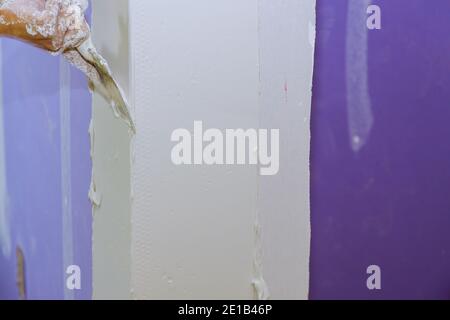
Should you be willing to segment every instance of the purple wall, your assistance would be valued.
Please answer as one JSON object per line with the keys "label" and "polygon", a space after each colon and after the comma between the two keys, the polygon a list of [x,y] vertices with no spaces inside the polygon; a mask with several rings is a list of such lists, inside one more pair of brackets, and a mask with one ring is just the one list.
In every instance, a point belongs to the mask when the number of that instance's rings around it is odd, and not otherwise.
{"label": "purple wall", "polygon": [[[9,200],[8,207],[11,225],[13,252],[18,245],[23,249],[25,257],[27,293],[29,299],[65,299],[65,265],[63,255],[64,245],[69,241],[63,238],[62,162],[61,149],[60,62],[59,58],[15,41],[3,40],[3,79],[9,79],[3,82],[3,94],[7,187]],[[89,151],[90,143],[88,132],[91,110],[91,100],[84,76],[73,68],[70,72],[70,143],[70,183],[72,226],[71,227],[73,252],[70,264],[80,265],[82,272],[82,290],[73,293],[73,297],[79,299],[90,299],[91,292],[91,208],[87,195],[90,182],[91,167]],[[8,259],[0,254],[0,299],[14,299],[18,297],[15,281],[15,254]]]}
{"label": "purple wall", "polygon": [[17,42],[4,41],[3,50],[3,78],[9,80],[3,82],[3,93],[7,189],[9,198],[9,215],[11,219],[11,229],[13,248],[20,246],[24,252],[26,264],[26,280],[29,298],[62,298],[63,283],[62,253],[61,184],[60,172],[59,97],[58,92],[59,84],[57,59]]}
{"label": "purple wall", "polygon": [[74,264],[79,265],[83,273],[82,282],[82,290],[75,292],[74,299],[92,299],[92,207],[88,196],[91,180],[92,166],[90,154],[90,144],[89,127],[92,111],[92,100],[91,95],[87,87],[86,77],[73,67],[71,69],[71,99],[70,103],[71,111],[71,158],[72,202],[74,259]]}
{"label": "purple wall", "polygon": [[[312,172],[312,216],[311,299],[342,299],[347,298],[366,299],[450,299],[450,294],[450,78],[450,0],[372,0],[382,9],[382,29],[369,31],[365,28],[366,12],[357,8],[365,0],[318,0],[317,47],[314,83],[311,168]],[[366,286],[366,268],[374,263],[382,268],[382,291],[369,291]],[[368,50],[364,58],[364,48],[366,42]]]}

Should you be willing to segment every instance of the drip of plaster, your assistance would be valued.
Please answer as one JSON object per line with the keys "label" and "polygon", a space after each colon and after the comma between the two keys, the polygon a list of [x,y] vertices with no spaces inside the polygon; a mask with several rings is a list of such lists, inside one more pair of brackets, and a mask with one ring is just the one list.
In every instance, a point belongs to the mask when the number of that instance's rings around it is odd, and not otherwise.
{"label": "drip of plaster", "polygon": [[[91,154],[93,166],[91,188],[89,195],[93,205],[93,299],[131,299],[130,283],[131,257],[131,213],[130,160],[130,145],[131,137],[127,126],[125,122],[115,117],[106,101],[98,95],[93,94],[93,115],[90,128],[91,142]],[[92,2],[93,16],[92,36],[99,52],[108,62],[124,92],[128,96],[129,70],[128,47],[128,1],[120,0],[96,0]]]}
{"label": "drip of plaster", "polygon": [[[62,224],[63,246],[63,263],[64,269],[73,264],[74,253],[73,248],[73,227],[72,204],[72,183],[71,174],[72,170],[71,161],[71,105],[70,101],[71,93],[71,75],[70,66],[61,56],[60,61],[60,116],[61,138],[61,175],[62,197],[61,201],[62,205]],[[65,286],[64,294],[65,300],[74,300],[74,291],[69,289]],[[64,284],[66,279],[66,274],[63,272]]]}
{"label": "drip of plaster", "polygon": [[347,22],[346,57],[346,69],[347,105],[350,145],[354,152],[359,152],[368,141],[373,127],[374,121],[369,91],[368,76],[368,29],[366,25],[366,16],[360,13],[366,11],[371,2],[370,0],[362,0],[358,1],[349,1],[348,6]]}
{"label": "drip of plaster", "polygon": [[[0,85],[0,246],[2,250],[2,254],[7,258],[11,257],[12,250],[11,243],[10,227],[9,218],[9,214],[7,210],[7,200],[6,177],[5,156],[4,152],[5,150],[4,145],[5,139],[4,141],[3,114],[3,95],[2,90],[4,86]],[[2,77],[2,44],[2,40],[0,40],[0,84],[3,84]]]}
{"label": "drip of plaster", "polygon": [[258,211],[254,228],[255,236],[255,246],[253,268],[254,266],[254,278],[252,282],[255,294],[255,299],[260,300],[268,300],[270,297],[270,292],[267,284],[263,276],[263,259],[262,234],[261,225],[259,221],[259,214]]}

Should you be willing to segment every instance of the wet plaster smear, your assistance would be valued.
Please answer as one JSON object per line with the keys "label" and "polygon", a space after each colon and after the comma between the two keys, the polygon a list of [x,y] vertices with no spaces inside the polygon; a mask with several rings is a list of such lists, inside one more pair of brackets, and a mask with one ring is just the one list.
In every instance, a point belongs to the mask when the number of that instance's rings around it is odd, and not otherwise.
{"label": "wet plaster smear", "polygon": [[[93,4],[95,45],[106,58],[128,96],[136,125],[136,136],[130,135],[125,124],[115,118],[100,98],[94,98],[94,111],[91,132],[93,147],[93,180],[91,191],[94,215],[93,257],[94,263],[94,298],[162,299],[171,298],[306,299],[308,294],[310,226],[309,221],[309,124],[315,26],[315,1],[226,0],[221,1],[199,0],[194,1],[174,0],[113,0],[95,0]],[[172,132],[179,128],[192,128],[195,120],[201,120],[210,128],[253,128],[280,129],[280,171],[277,176],[260,177],[258,168],[251,166],[174,166],[170,157],[173,144],[170,140]]]}

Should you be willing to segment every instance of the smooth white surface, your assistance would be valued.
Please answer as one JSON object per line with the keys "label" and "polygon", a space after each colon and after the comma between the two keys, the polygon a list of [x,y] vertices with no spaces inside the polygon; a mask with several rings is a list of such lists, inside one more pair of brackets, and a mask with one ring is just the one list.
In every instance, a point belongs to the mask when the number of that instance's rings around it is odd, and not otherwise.
{"label": "smooth white surface", "polygon": [[256,198],[257,168],[253,166],[188,166],[176,167],[171,161],[171,133],[178,128],[192,128],[195,120],[202,120],[206,126],[216,128],[258,128],[258,39],[257,0],[197,1],[171,0],[132,0],[130,4],[131,49],[133,70],[133,100],[137,131],[133,152],[134,161],[132,183],[133,191],[132,282],[134,297],[139,299],[166,298],[238,298],[254,298],[252,285],[253,271],[254,230]]}
{"label": "smooth white surface", "polygon": [[[94,298],[177,299],[237,299],[270,298],[305,299],[308,295],[310,230],[309,209],[309,130],[315,26],[315,1],[224,0],[220,1],[202,0],[129,0],[130,41],[127,40],[126,2],[122,0],[94,0],[94,40],[101,53],[105,55],[129,97],[136,122],[137,135],[131,141],[124,124],[114,118],[108,107],[98,98],[94,98],[93,147],[95,194],[100,206],[94,206]],[[277,176],[259,177],[257,166],[175,166],[171,160],[171,134],[176,128],[192,129],[197,119],[209,128],[230,129],[245,128],[280,129],[280,172]]]}
{"label": "smooth white surface", "polygon": [[[111,109],[100,96],[94,94],[93,101],[92,137],[93,181],[91,192],[91,197],[97,204],[93,205],[94,222],[93,227],[93,298],[98,299],[131,299],[130,287],[131,257],[131,218],[130,177],[130,137],[127,126],[124,121],[115,118]],[[93,40],[100,53],[106,58],[118,81],[128,95],[129,81],[128,29],[128,1],[122,0],[92,0],[93,10]]]}
{"label": "smooth white surface", "polygon": [[262,267],[264,277],[273,299],[307,299],[309,287],[310,227],[309,174],[310,136],[310,119],[314,46],[315,40],[315,0],[287,0],[283,1],[259,0],[259,35],[261,90],[260,103],[262,128],[280,128],[280,173],[273,177],[259,176],[258,208],[262,239]]}

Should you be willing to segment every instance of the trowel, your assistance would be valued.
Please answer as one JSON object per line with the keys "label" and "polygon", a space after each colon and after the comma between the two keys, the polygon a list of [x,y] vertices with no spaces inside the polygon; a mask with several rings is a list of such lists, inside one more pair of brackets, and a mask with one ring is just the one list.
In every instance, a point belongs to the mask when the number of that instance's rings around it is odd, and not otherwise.
{"label": "trowel", "polygon": [[[85,0],[39,0],[23,0],[19,1],[11,0],[0,0],[0,36],[18,39],[56,54],[61,53],[73,64],[87,75],[90,89],[104,97],[113,109],[116,116],[124,119],[134,134],[136,130],[126,99],[120,87],[113,77],[112,73],[106,61],[97,51],[92,42],[89,27],[83,15],[89,3]],[[56,32],[61,26],[68,27],[62,36]],[[88,30],[82,30],[84,26]]]}
{"label": "trowel", "polygon": [[98,93],[106,99],[113,109],[116,116],[124,120],[129,126],[132,132],[136,133],[134,122],[131,116],[129,106],[122,90],[114,78],[110,69],[106,61],[98,52],[92,42],[91,37],[90,37],[76,48],[72,49],[78,53],[86,63],[93,67],[98,75],[93,76],[87,73],[89,86],[91,90]]}

